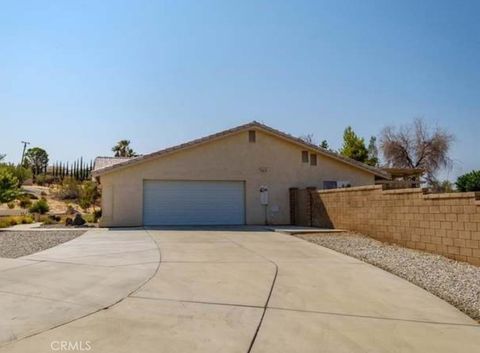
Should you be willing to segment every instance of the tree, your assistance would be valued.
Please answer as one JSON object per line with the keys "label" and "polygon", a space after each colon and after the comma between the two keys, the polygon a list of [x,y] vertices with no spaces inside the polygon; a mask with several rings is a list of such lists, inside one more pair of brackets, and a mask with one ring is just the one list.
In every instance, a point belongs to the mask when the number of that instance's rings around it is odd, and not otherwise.
{"label": "tree", "polygon": [[480,191],[480,170],[475,171],[475,170],[470,172],[459,177],[458,178],[456,182],[457,189],[462,192],[476,191]]}
{"label": "tree", "polygon": [[315,141],[314,135],[312,134],[306,134],[301,136],[300,135],[300,139],[305,142],[309,144],[316,144]]}
{"label": "tree", "polygon": [[0,162],[4,159],[6,155],[4,154],[0,154]]}
{"label": "tree", "polygon": [[377,167],[379,165],[378,150],[376,143],[376,139],[377,140],[375,136],[372,136],[369,143],[368,148],[368,158],[366,162],[366,164]]}
{"label": "tree", "polygon": [[452,162],[449,156],[449,152],[454,139],[453,135],[438,127],[432,128],[425,123],[422,119],[415,119],[413,123],[397,128],[391,126],[384,128],[381,134],[380,143],[380,148],[386,162],[389,167],[404,168],[419,168],[425,171],[427,181],[431,186],[435,179],[435,175],[440,169],[451,167]]}
{"label": "tree", "polygon": [[339,152],[343,155],[347,157],[363,163],[367,162],[369,156],[367,148],[365,146],[365,142],[363,138],[358,137],[354,131],[353,131],[352,127],[348,126],[344,131],[343,140],[344,140],[343,145]]}
{"label": "tree", "polygon": [[34,176],[35,176],[46,171],[49,159],[47,152],[43,149],[38,147],[34,147],[27,150],[25,157],[25,166],[30,167],[32,171]]}
{"label": "tree", "polygon": [[19,165],[16,166],[13,164],[0,163],[0,169],[5,170],[9,172],[17,179],[19,188],[22,185],[24,181],[32,177],[32,173],[30,169],[25,168]]}
{"label": "tree", "polygon": [[128,140],[120,140],[112,149],[113,152],[115,157],[133,157],[137,156],[137,155],[130,146],[130,141]]}
{"label": "tree", "polygon": [[323,140],[320,145],[320,147],[326,149],[326,150],[330,150],[329,145],[327,141],[328,140]]}
{"label": "tree", "polygon": [[18,185],[18,181],[12,173],[7,170],[2,168],[0,171],[0,204],[5,203],[11,202],[18,196],[19,192]]}

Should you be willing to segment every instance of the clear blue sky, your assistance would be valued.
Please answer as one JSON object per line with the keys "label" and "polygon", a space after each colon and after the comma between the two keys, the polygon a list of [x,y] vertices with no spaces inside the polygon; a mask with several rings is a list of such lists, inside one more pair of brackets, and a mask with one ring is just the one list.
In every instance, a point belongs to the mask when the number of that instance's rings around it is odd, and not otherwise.
{"label": "clear blue sky", "polygon": [[385,125],[405,123],[418,116],[450,130],[457,138],[452,154],[456,164],[449,177],[480,167],[478,144],[480,125],[480,1],[206,1],[103,1],[1,1],[0,17],[0,153],[7,153],[7,160],[19,161],[21,153],[21,139],[48,150],[51,160],[71,160],[77,157],[92,158],[98,155],[110,155],[112,146],[118,139],[130,139],[136,152],[146,153],[250,121],[257,120],[295,135],[313,133],[318,141],[326,138],[334,148],[340,147],[343,128],[350,124],[361,136],[377,135]]}

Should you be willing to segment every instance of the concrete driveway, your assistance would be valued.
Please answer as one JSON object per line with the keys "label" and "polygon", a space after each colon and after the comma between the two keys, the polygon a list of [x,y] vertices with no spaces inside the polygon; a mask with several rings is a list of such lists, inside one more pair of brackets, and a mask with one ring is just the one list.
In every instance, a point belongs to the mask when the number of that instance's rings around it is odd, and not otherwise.
{"label": "concrete driveway", "polygon": [[0,338],[4,344],[0,352],[59,352],[62,344],[71,351],[114,352],[241,352],[270,353],[293,352],[477,352],[480,345],[480,326],[453,307],[410,283],[365,263],[293,237],[253,228],[220,230],[159,230],[93,231],[66,244],[19,260],[17,264],[0,264]]}

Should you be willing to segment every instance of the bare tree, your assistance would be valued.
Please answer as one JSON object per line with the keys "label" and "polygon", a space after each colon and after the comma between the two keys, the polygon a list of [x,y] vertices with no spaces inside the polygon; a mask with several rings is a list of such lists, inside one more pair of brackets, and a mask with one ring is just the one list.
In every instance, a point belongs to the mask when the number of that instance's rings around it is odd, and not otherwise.
{"label": "bare tree", "polygon": [[425,172],[427,181],[430,185],[435,182],[435,175],[441,168],[450,168],[452,165],[452,161],[449,156],[449,151],[455,137],[440,127],[433,128],[426,124],[424,120],[420,119],[415,119],[413,123],[397,128],[390,126],[383,129],[380,139],[380,147],[385,161],[389,167],[406,168],[422,168]]}
{"label": "bare tree", "polygon": [[313,134],[306,134],[299,137],[300,139],[307,143],[316,145],[316,142]]}

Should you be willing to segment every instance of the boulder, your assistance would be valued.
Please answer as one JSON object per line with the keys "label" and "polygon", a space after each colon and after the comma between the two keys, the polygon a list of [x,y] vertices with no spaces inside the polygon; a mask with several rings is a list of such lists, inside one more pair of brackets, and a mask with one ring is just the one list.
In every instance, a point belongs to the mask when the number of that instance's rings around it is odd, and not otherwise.
{"label": "boulder", "polygon": [[76,226],[80,226],[85,224],[86,222],[83,218],[80,213],[77,213],[74,218],[73,221],[73,225]]}

